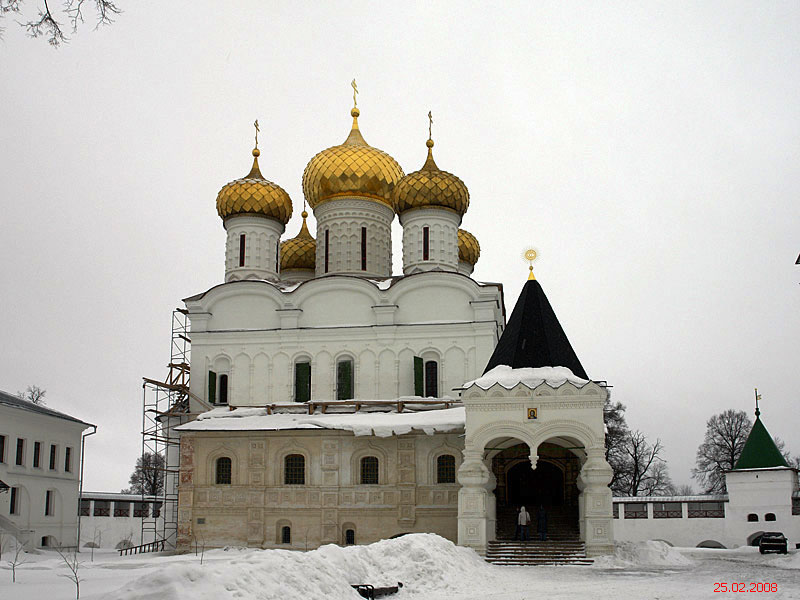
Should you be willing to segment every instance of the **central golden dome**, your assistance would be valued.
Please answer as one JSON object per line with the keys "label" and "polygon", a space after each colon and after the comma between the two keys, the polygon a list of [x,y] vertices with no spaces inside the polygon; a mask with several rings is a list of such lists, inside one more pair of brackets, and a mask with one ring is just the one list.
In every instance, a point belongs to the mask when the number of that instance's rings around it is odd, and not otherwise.
{"label": "central golden dome", "polygon": [[350,133],[344,143],[321,151],[310,160],[305,169],[302,182],[304,195],[312,209],[329,200],[343,196],[354,196],[373,200],[392,208],[391,194],[395,184],[404,176],[404,172],[396,160],[386,153],[367,144],[360,132],[357,119],[360,113],[359,108],[352,108],[353,124]]}

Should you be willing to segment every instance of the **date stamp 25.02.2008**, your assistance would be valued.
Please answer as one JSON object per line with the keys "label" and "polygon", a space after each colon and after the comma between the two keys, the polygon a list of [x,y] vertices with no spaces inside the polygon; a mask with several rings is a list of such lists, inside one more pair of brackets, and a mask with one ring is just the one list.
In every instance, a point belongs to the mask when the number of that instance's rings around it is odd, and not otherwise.
{"label": "date stamp 25.02.2008", "polygon": [[778,584],[774,582],[773,583],[765,582],[733,582],[729,583],[725,582],[714,582],[714,592],[732,592],[736,593],[765,592],[778,592]]}

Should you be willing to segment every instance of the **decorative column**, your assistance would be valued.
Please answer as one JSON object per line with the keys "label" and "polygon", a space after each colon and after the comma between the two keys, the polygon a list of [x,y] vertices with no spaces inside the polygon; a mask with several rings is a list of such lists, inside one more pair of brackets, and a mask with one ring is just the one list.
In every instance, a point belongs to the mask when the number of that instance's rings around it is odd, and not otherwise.
{"label": "decorative column", "polygon": [[487,543],[494,538],[494,498],[492,492],[497,482],[482,458],[483,451],[469,448],[464,448],[464,459],[458,471],[458,480],[462,487],[459,491],[458,536],[458,544],[472,548],[481,555],[485,555]]}
{"label": "decorative column", "polygon": [[600,446],[587,448],[587,458],[577,479],[577,485],[581,493],[579,499],[579,518],[581,538],[585,543],[587,556],[596,556],[613,552],[613,545],[612,493],[608,485],[612,478],[613,471],[605,459],[604,447]]}

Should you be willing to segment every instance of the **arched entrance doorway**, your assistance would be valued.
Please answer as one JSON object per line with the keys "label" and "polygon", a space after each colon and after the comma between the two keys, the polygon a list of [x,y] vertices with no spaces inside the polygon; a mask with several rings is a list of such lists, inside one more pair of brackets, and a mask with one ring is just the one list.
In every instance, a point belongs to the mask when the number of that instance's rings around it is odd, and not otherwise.
{"label": "arched entrance doorway", "polygon": [[523,505],[532,508],[540,505],[555,506],[563,506],[564,498],[564,474],[560,468],[551,462],[539,461],[536,471],[532,469],[529,460],[524,460],[516,463],[507,470],[506,479],[508,491],[507,503],[513,506],[519,506]]}
{"label": "arched entrance doorway", "polygon": [[547,515],[548,539],[579,539],[578,514],[578,497],[577,478],[581,468],[581,459],[572,451],[578,449],[547,442],[540,445],[537,450],[538,457],[536,469],[531,468],[529,447],[525,444],[510,440],[507,447],[493,446],[492,470],[497,482],[494,493],[496,500],[496,535],[498,539],[509,539],[515,536],[517,517],[520,506],[525,506],[533,521],[531,531],[536,531],[537,512],[543,508]]}

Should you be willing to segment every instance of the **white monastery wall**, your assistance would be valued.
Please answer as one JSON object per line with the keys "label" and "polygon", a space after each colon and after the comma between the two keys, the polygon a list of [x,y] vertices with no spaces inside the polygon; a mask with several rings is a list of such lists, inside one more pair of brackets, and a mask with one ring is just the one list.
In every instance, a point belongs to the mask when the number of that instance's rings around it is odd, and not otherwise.
{"label": "white monastery wall", "polygon": [[93,543],[100,548],[123,548],[127,546],[136,546],[154,541],[154,532],[148,529],[142,537],[142,518],[151,518],[154,514],[158,515],[155,525],[161,531],[163,520],[160,503],[155,508],[153,499],[142,501],[141,495],[131,494],[120,494],[97,492],[84,492],[81,498],[80,509],[81,532],[80,548],[84,549]]}

